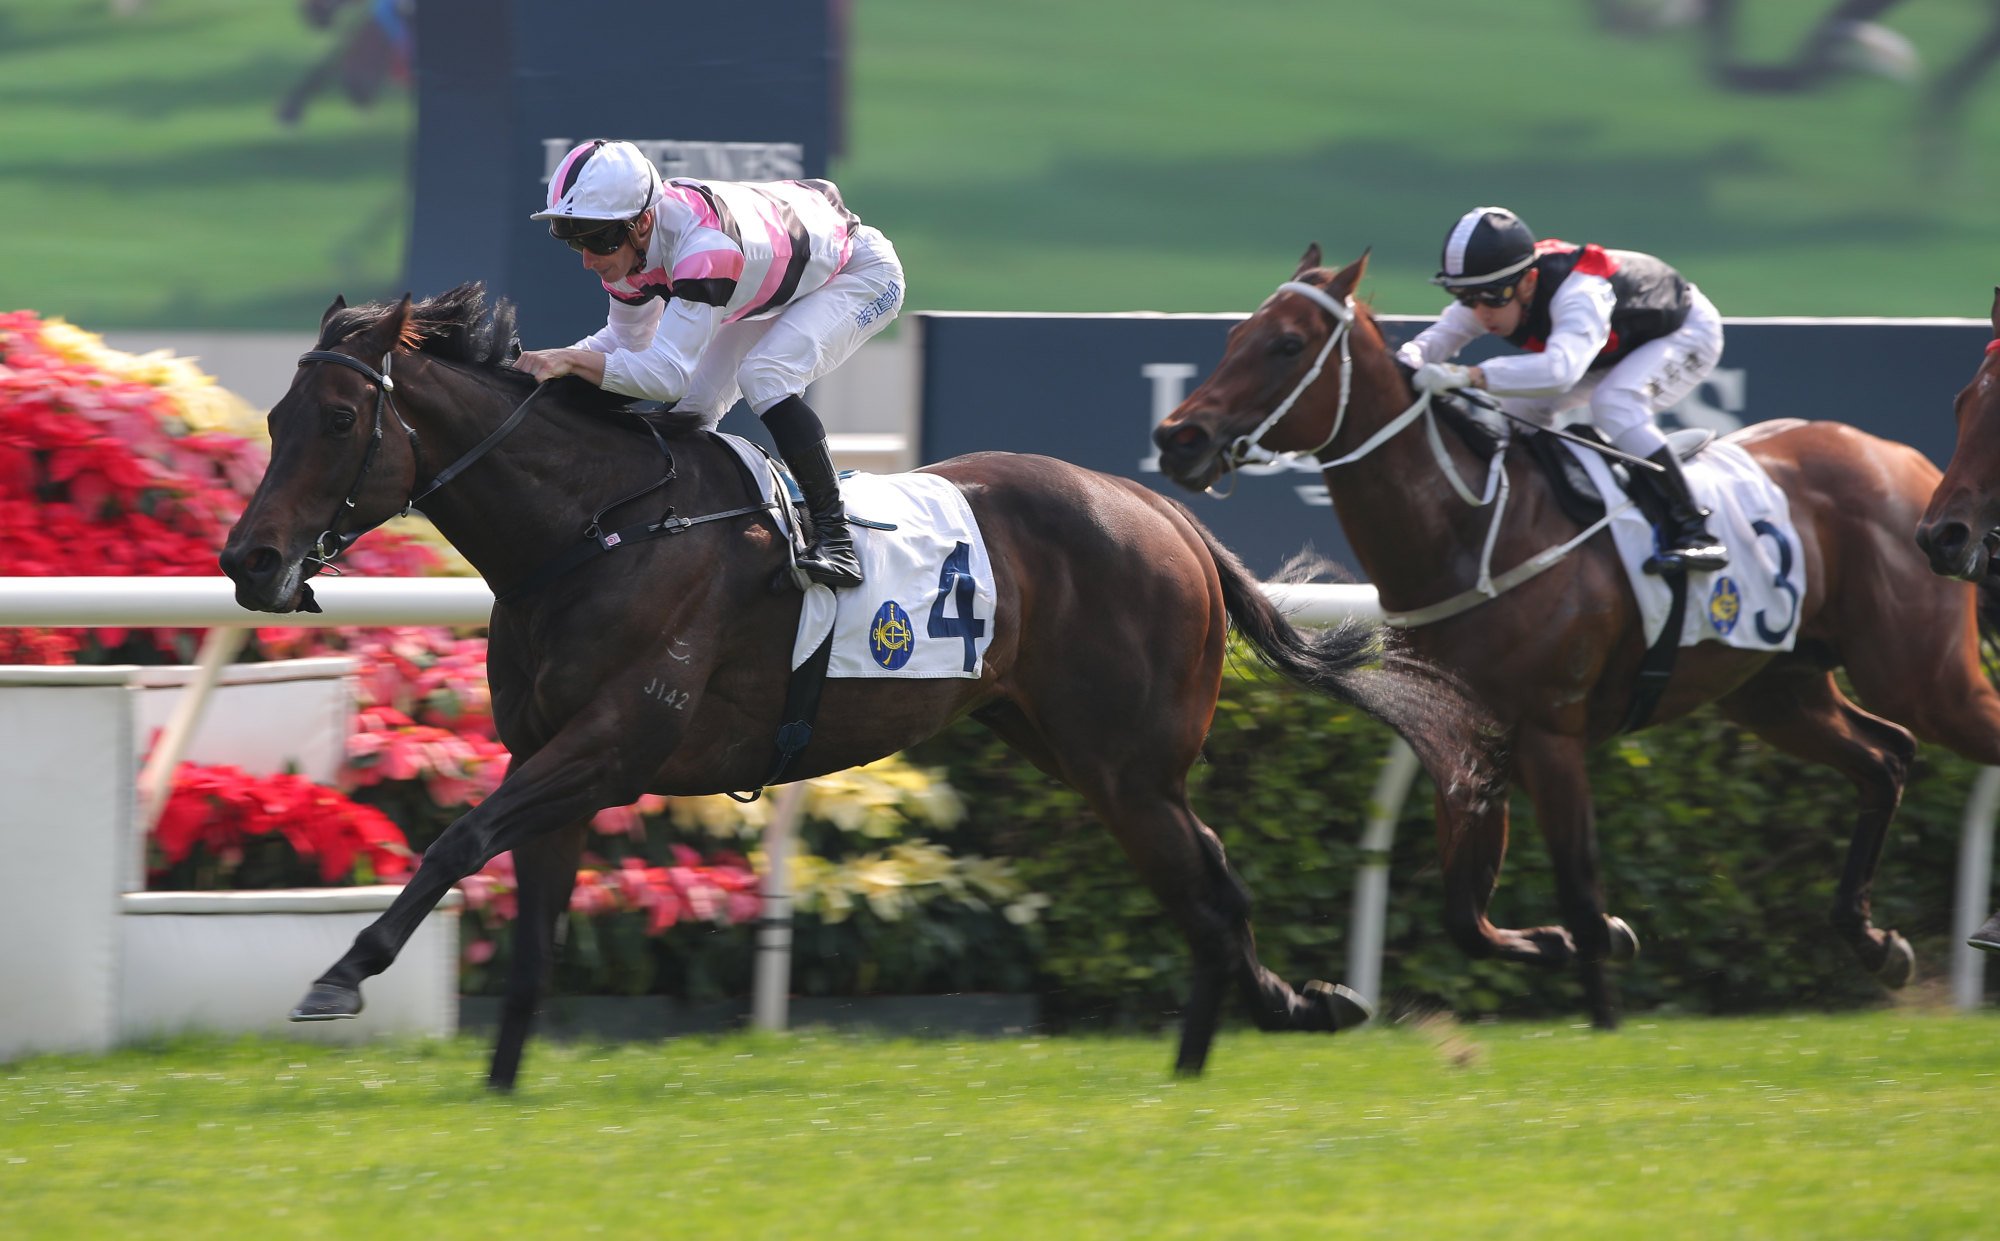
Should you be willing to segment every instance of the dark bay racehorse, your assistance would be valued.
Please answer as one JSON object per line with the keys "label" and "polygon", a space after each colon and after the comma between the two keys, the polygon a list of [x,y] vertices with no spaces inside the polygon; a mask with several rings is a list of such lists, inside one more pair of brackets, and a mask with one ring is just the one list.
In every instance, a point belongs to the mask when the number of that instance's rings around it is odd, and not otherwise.
{"label": "dark bay racehorse", "polygon": [[[1779,749],[1835,768],[1855,784],[1859,803],[1833,913],[1834,926],[1870,971],[1892,988],[1910,978],[1914,956],[1900,935],[1870,925],[1870,888],[1880,852],[1916,749],[1912,733],[1985,764],[2000,762],[2000,699],[1981,671],[1972,588],[1932,576],[1908,549],[1909,533],[1939,475],[1918,452],[1837,423],[1788,420],[1760,423],[1733,436],[1789,496],[1805,590],[1796,601],[1797,647],[1789,654],[1743,651],[1708,642],[1685,650],[1652,719],[1669,720],[1708,702]],[[1528,794],[1554,860],[1563,925],[1520,930],[1495,927],[1486,915],[1508,839],[1505,797],[1471,812],[1442,804],[1438,824],[1446,887],[1446,928],[1468,954],[1547,964],[1579,963],[1594,1021],[1607,1028],[1617,1021],[1602,962],[1637,950],[1628,927],[1605,913],[1585,752],[1619,732],[1632,699],[1643,646],[1638,609],[1608,534],[1600,533],[1546,571],[1471,609],[1408,630],[1416,650],[1461,675],[1511,742],[1511,776]],[[1491,510],[1460,499],[1418,418],[1401,431],[1385,430],[1417,402],[1371,314],[1352,299],[1367,256],[1336,272],[1322,267],[1314,245],[1293,278],[1232,332],[1218,368],[1155,432],[1163,470],[1197,490],[1229,471],[1261,427],[1263,448],[1316,455],[1349,541],[1391,615],[1436,605],[1473,587]],[[1490,562],[1496,576],[1579,534],[1516,439],[1504,462],[1513,497]],[[1476,501],[1488,462],[1449,429],[1436,442]],[[1867,711],[1845,698],[1832,673],[1844,666]],[[1377,447],[1351,464],[1329,465],[1373,442]]]}
{"label": "dark bay racehorse", "polygon": [[[1955,400],[1956,440],[1950,463],[1936,487],[1916,532],[1916,541],[1928,556],[1934,573],[1978,583],[1988,601],[2000,603],[2000,580],[1996,580],[1994,552],[2000,541],[2000,287],[1996,287],[1991,313],[1994,336],[1973,377]],[[1970,938],[1972,945],[2000,953],[2000,912],[1996,912]]]}
{"label": "dark bay racehorse", "polygon": [[[512,307],[488,305],[476,284],[416,305],[331,306],[290,390],[271,413],[272,461],[220,558],[244,607],[283,614],[310,602],[306,580],[331,553],[424,493],[422,508],[495,590],[488,661],[496,726],[514,761],[502,786],[436,840],[405,890],[304,997],[294,1019],[355,1016],[363,980],[383,970],[450,886],[505,849],[516,854],[520,906],[514,959],[489,1081],[503,1089],[513,1083],[590,817],[648,792],[688,795],[756,788],[770,775],[801,596],[772,588],[787,548],[726,445],[686,421],[670,439],[672,483],[629,505],[604,528],[670,511],[695,523],[670,536],[631,542],[537,588],[539,568],[575,548],[595,509],[657,483],[669,465],[636,416],[590,385],[564,380],[543,389],[505,364],[515,354]],[[930,467],[964,491],[991,550],[998,609],[990,618],[913,606],[911,613],[993,626],[978,679],[831,680],[792,779],[839,770],[900,750],[969,713],[1088,800],[1188,939],[1195,962],[1176,1068],[1201,1070],[1227,985],[1235,983],[1265,1030],[1336,1030],[1367,1017],[1346,989],[1311,983],[1297,992],[1257,962],[1244,891],[1214,833],[1190,810],[1185,781],[1213,717],[1231,624],[1285,676],[1375,713],[1413,741],[1441,787],[1474,787],[1463,772],[1475,721],[1466,701],[1413,661],[1389,654],[1368,626],[1301,632],[1272,607],[1238,560],[1180,506],[1136,484],[1033,455],[977,454]]]}

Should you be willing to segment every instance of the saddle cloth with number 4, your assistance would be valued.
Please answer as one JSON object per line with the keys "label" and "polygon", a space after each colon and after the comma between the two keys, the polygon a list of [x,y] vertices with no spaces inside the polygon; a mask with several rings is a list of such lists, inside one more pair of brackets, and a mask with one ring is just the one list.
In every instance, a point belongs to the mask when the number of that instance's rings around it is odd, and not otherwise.
{"label": "saddle cloth with number 4", "polygon": [[[997,598],[988,550],[964,494],[946,478],[915,472],[884,475],[853,473],[840,480],[848,515],[874,524],[850,526],[865,578],[859,587],[837,591],[815,582],[806,591],[790,667],[802,666],[831,630],[834,634],[827,676],[918,679],[977,678],[992,637]],[[780,493],[776,463],[756,444],[727,433],[716,433],[744,462],[767,502]],[[778,518],[789,535],[795,535],[793,506],[781,503]]]}
{"label": "saddle cloth with number 4", "polygon": [[815,583],[807,590],[791,664],[796,668],[812,654],[831,626],[833,641],[827,676],[920,679],[979,676],[993,635],[996,599],[987,548],[963,492],[942,476],[915,472],[884,475],[857,473],[841,479],[842,496],[849,514],[895,528],[851,527],[865,579],[859,587],[837,590]]}
{"label": "saddle cloth with number 4", "polygon": [[[1711,511],[1709,530],[1727,548],[1731,563],[1720,571],[1691,573],[1680,646],[1711,641],[1743,649],[1787,651],[1795,645],[1800,607],[1806,588],[1805,568],[1786,496],[1744,449],[1726,438],[1712,442],[1683,464],[1695,501]],[[1664,627],[1672,604],[1670,590],[1663,578],[1645,573],[1641,567],[1656,549],[1652,524],[1629,503],[1611,520],[1611,531],[1642,614],[1646,644],[1650,649]],[[1578,458],[1604,497],[1621,496],[1603,456],[1590,450],[1564,445]]]}

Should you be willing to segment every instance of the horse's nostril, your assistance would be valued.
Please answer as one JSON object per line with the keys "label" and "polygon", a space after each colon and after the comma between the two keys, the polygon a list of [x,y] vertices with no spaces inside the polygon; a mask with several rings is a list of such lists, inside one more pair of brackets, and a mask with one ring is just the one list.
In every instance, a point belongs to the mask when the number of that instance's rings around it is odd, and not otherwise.
{"label": "horse's nostril", "polygon": [[221,566],[227,574],[238,579],[259,580],[272,576],[282,568],[283,559],[276,548],[261,545],[246,552],[239,552],[226,548],[219,558]]}
{"label": "horse's nostril", "polygon": [[1919,531],[1919,542],[1927,544],[1930,551],[1948,556],[1954,555],[1962,550],[1969,537],[1969,529],[1964,523],[1952,522],[1931,529]]}

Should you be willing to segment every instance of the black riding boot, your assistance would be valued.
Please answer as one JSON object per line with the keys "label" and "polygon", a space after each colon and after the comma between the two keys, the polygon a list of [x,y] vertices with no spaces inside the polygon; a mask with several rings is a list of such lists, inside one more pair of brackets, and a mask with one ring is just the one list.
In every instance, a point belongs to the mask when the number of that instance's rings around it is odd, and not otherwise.
{"label": "black riding boot", "polygon": [[812,580],[837,588],[858,586],[862,581],[861,567],[849,530],[821,419],[799,396],[789,396],[764,412],[762,419],[799,484],[810,513],[812,531],[807,550],[799,556],[798,565]]}
{"label": "black riding boot", "polygon": [[1719,570],[1729,563],[1728,552],[1709,532],[1705,523],[1710,513],[1696,504],[1672,447],[1662,447],[1647,458],[1663,468],[1659,472],[1639,471],[1657,503],[1643,506],[1656,525],[1658,550],[1642,567],[1649,575],[1688,570],[1692,572]]}

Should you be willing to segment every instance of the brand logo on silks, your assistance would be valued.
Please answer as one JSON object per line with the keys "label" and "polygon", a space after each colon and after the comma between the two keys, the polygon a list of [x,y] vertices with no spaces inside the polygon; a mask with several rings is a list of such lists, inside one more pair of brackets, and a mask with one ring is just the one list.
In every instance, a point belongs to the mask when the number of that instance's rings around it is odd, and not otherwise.
{"label": "brand logo on silks", "polygon": [[883,602],[876,612],[869,633],[870,653],[880,666],[891,671],[899,669],[907,663],[913,654],[914,632],[909,615],[894,600]]}
{"label": "brand logo on silks", "polygon": [[1742,603],[1739,588],[1729,576],[1718,576],[1714,582],[1708,607],[1710,622],[1717,633],[1726,636],[1731,633],[1739,618]]}

